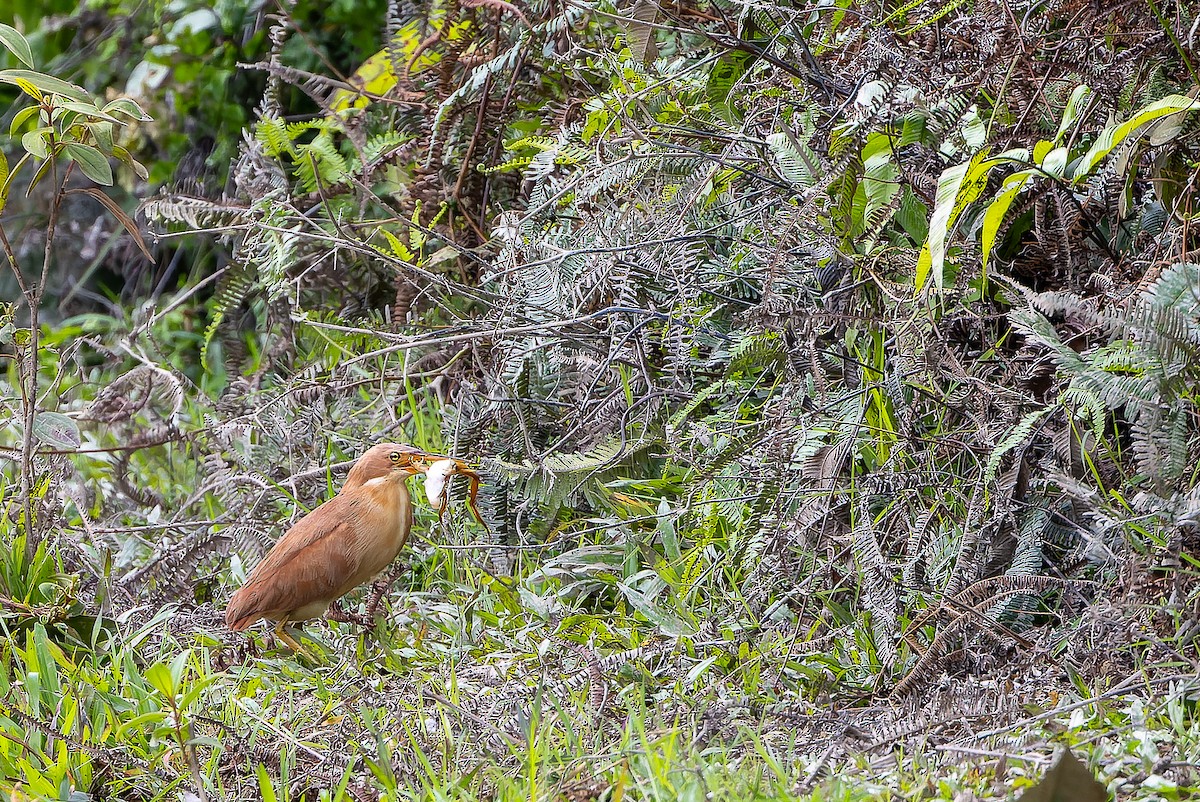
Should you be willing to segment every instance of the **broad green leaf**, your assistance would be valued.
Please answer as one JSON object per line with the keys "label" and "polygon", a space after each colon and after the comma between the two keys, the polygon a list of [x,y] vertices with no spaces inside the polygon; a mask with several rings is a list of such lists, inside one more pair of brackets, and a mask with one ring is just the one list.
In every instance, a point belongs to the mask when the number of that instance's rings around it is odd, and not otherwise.
{"label": "broad green leaf", "polygon": [[19,86],[28,85],[32,86],[43,92],[85,102],[91,99],[86,91],[75,85],[54,77],[30,70],[12,69],[8,70],[0,70],[0,83],[7,83]]}
{"label": "broad green leaf", "polygon": [[41,111],[41,107],[36,105],[32,105],[22,109],[14,115],[13,119],[10,125],[10,136],[16,137],[19,130],[26,122],[31,117],[36,115]]}
{"label": "broad green leaf", "polygon": [[[339,89],[331,96],[330,107],[332,111],[339,112],[367,106],[371,100],[365,95],[386,96],[397,84],[400,77],[391,62],[391,51],[402,55],[401,64],[407,65],[403,72],[409,76],[416,75],[437,63],[441,57],[436,48],[423,48],[417,58],[413,59],[426,35],[422,20],[413,20],[396,31],[392,45],[381,50],[364,61],[347,81],[354,89]],[[453,40],[466,28],[461,21],[450,26],[443,36],[444,42]]]}
{"label": "broad green leaf", "polygon": [[657,511],[659,516],[656,528],[668,559],[673,562],[678,562],[681,558],[681,551],[673,517],[671,515],[671,508],[665,498],[660,500]]}
{"label": "broad green leaf", "polygon": [[190,653],[186,650],[180,652],[172,661],[170,665],[170,670],[173,686],[177,688],[181,686],[184,675],[187,669],[187,663],[190,657]]}
{"label": "broad green leaf", "polygon": [[696,682],[722,655],[720,654],[714,654],[702,661],[691,669],[687,674],[684,681],[686,687],[692,687]]}
{"label": "broad green leaf", "polygon": [[965,204],[960,202],[964,187],[968,184],[968,176],[976,172],[980,165],[986,163],[986,150],[975,153],[970,161],[946,168],[939,179],[934,211],[931,215],[929,237],[920,255],[915,282],[919,291],[932,271],[936,287],[941,291],[944,280],[943,274],[946,242],[953,225]]}
{"label": "broad green leaf", "polygon": [[131,154],[124,148],[118,145],[114,145],[112,150],[114,156],[128,167],[134,171],[134,173],[144,180],[148,179],[148,172],[147,168],[131,156]]}
{"label": "broad green leaf", "polygon": [[1068,161],[1068,152],[1066,147],[1056,147],[1047,154],[1040,164],[1043,171],[1054,177],[1058,178],[1062,177]]}
{"label": "broad green leaf", "polygon": [[144,679],[165,697],[174,700],[176,693],[176,687],[169,667],[161,662],[152,665],[144,671]]}
{"label": "broad green leaf", "polygon": [[113,182],[113,174],[107,158],[97,149],[91,146],[73,142],[68,142],[65,146],[66,154],[77,162],[85,174],[94,181],[102,185],[111,186]]}
{"label": "broad green leaf", "polygon": [[1076,166],[1072,178],[1077,181],[1090,176],[1095,166],[1116,147],[1123,144],[1133,136],[1142,133],[1141,129],[1149,124],[1165,116],[1194,110],[1200,107],[1200,101],[1196,101],[1181,95],[1170,95],[1146,106],[1137,112],[1127,121],[1118,125],[1107,127]]}
{"label": "broad green leaf", "polygon": [[641,592],[622,582],[618,582],[617,586],[636,611],[640,613],[657,626],[665,634],[671,637],[678,637],[682,635],[692,635],[696,631],[693,627],[672,613],[657,606]]}
{"label": "broad green leaf", "polygon": [[1159,147],[1176,139],[1187,128],[1187,114],[1177,114],[1163,118],[1152,123],[1146,128],[1145,137],[1150,146]]}
{"label": "broad green leaf", "polygon": [[985,150],[978,151],[968,162],[947,168],[940,177],[935,200],[935,207],[930,219],[929,236],[919,257],[915,279],[915,289],[921,290],[932,272],[936,288],[940,291],[944,284],[944,265],[946,242],[958,218],[968,205],[977,199],[985,187],[991,170],[1000,164],[1013,162],[1026,163],[1030,154],[1024,149],[1012,149],[989,159]]}
{"label": "broad green leaf", "polygon": [[1035,174],[1033,170],[1025,170],[1014,174],[1005,179],[1005,183],[985,212],[981,236],[981,270],[986,276],[988,262],[1004,218],[1015,198]]}
{"label": "broad green leaf", "polygon": [[163,722],[167,716],[167,712],[162,710],[143,713],[132,718],[120,721],[116,728],[116,732],[122,735],[127,732],[136,732],[144,729],[147,730],[152,729],[151,725],[157,724]]}
{"label": "broad green leaf", "polygon": [[114,146],[114,134],[113,136],[114,123],[101,120],[95,120],[84,123],[84,127],[91,133],[94,146],[104,154],[110,154]]}
{"label": "broad green leaf", "polygon": [[61,104],[59,108],[77,112],[86,116],[98,119],[102,119],[112,123],[122,124],[120,120],[104,112],[93,103],[89,101],[85,102],[68,101]]}
{"label": "broad green leaf", "polygon": [[27,41],[23,35],[10,25],[0,23],[0,43],[29,68],[33,68],[33,59],[31,49]]}
{"label": "broad green leaf", "polygon": [[119,113],[127,116],[134,120],[144,122],[152,120],[150,116],[146,114],[136,102],[129,98],[122,97],[109,102],[103,107],[102,112],[114,114]]}
{"label": "broad green leaf", "polygon": [[862,153],[863,169],[862,185],[867,201],[863,213],[863,218],[869,218],[875,210],[887,206],[900,188],[899,175],[893,155],[891,137],[884,134],[873,134],[868,139]]}
{"label": "broad green leaf", "polygon": [[78,427],[72,419],[60,413],[45,411],[37,414],[34,419],[33,426],[33,434],[42,443],[58,449],[77,449],[81,443],[81,437]]}
{"label": "broad green leaf", "polygon": [[[1054,143],[1060,143],[1064,135],[1074,123],[1093,93],[1089,86],[1081,84],[1074,89],[1064,110],[1063,117],[1055,136]],[[1041,160],[1035,157],[1035,161]]]}
{"label": "broad green leaf", "polygon": [[52,131],[48,128],[40,128],[26,133],[22,137],[22,145],[27,152],[39,159],[45,160],[49,154],[49,148],[45,137]]}

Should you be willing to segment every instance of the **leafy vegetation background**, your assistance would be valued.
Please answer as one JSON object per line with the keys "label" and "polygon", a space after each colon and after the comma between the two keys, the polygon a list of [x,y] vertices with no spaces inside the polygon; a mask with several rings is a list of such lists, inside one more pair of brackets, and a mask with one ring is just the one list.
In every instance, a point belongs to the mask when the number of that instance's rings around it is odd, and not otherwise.
{"label": "leafy vegetation background", "polygon": [[[117,129],[115,170],[105,197],[75,191],[106,175],[78,149],[68,183],[11,178],[0,224],[16,264],[2,276],[0,411],[0,775],[13,799],[392,799],[1007,798],[1040,777],[1056,750],[1070,745],[1118,798],[1182,798],[1200,784],[1197,702],[1200,269],[1193,260],[1197,143],[1195,7],[1177,2],[819,2],[798,4],[584,0],[222,3],[16,0],[8,5],[37,71],[80,85],[101,103],[128,95],[148,114]],[[307,628],[323,656],[315,664],[222,626],[227,595],[288,524],[331,494],[353,457],[387,438],[479,462],[485,531],[456,503],[443,523],[423,504],[404,573],[374,629],[320,622]],[[28,91],[1,82],[9,162],[39,147]],[[36,333],[22,297],[47,263]],[[6,68],[23,66],[7,39]]]}

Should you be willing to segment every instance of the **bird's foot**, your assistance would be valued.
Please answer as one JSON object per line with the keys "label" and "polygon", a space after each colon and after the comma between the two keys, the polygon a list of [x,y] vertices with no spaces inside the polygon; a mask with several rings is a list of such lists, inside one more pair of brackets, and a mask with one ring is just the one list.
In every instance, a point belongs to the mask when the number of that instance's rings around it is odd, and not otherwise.
{"label": "bird's foot", "polygon": [[303,646],[295,636],[299,634],[297,631],[294,635],[290,630],[283,622],[280,622],[273,631],[276,641],[287,645],[295,656],[302,656],[314,663],[321,662],[315,654]]}
{"label": "bird's foot", "polygon": [[368,609],[368,615],[362,615],[342,609],[339,603],[335,601],[328,609],[326,616],[329,620],[344,623],[354,624],[359,626],[368,627],[373,624],[373,617]]}
{"label": "bird's foot", "polygon": [[365,627],[372,627],[377,620],[383,615],[382,604],[392,586],[406,567],[403,563],[398,563],[371,585],[371,592],[366,601],[366,609],[364,614],[354,613],[343,609],[338,601],[333,602],[327,610],[326,616],[329,620],[344,623],[350,623]]}

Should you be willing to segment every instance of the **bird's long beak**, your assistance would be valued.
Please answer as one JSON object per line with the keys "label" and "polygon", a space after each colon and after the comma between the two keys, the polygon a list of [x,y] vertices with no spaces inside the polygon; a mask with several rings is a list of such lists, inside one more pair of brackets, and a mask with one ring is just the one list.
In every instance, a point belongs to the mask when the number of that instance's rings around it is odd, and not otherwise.
{"label": "bird's long beak", "polygon": [[449,460],[455,463],[456,469],[456,473],[467,475],[477,472],[477,469],[468,462],[464,460],[444,455],[427,452],[423,452],[418,456],[425,464],[422,469],[423,471],[428,469],[435,462]]}
{"label": "bird's long beak", "polygon": [[[454,464],[454,470],[447,472],[452,475],[458,475],[466,477],[470,483],[468,495],[468,506],[478,521],[487,529],[487,525],[477,507],[477,497],[481,479],[480,474],[466,461],[451,457],[424,452],[413,456],[413,462],[406,468],[413,474],[419,473],[426,474],[435,463],[449,461]],[[443,474],[440,481],[444,481],[447,477]],[[443,485],[439,485],[439,492],[445,492],[440,489]],[[439,508],[439,519],[441,513]]]}
{"label": "bird's long beak", "polygon": [[430,452],[423,452],[413,455],[412,465],[406,467],[413,474],[425,474],[434,463],[447,460],[453,462],[455,466],[454,474],[461,475],[478,479],[478,469],[468,462],[464,460]]}

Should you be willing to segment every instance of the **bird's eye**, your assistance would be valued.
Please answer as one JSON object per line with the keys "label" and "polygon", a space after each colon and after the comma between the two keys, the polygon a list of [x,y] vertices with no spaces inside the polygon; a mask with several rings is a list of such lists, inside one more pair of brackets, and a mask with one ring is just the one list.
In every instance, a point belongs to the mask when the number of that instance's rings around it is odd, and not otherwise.
{"label": "bird's eye", "polygon": [[399,451],[392,451],[389,456],[390,461],[397,464],[401,462],[402,456]]}

